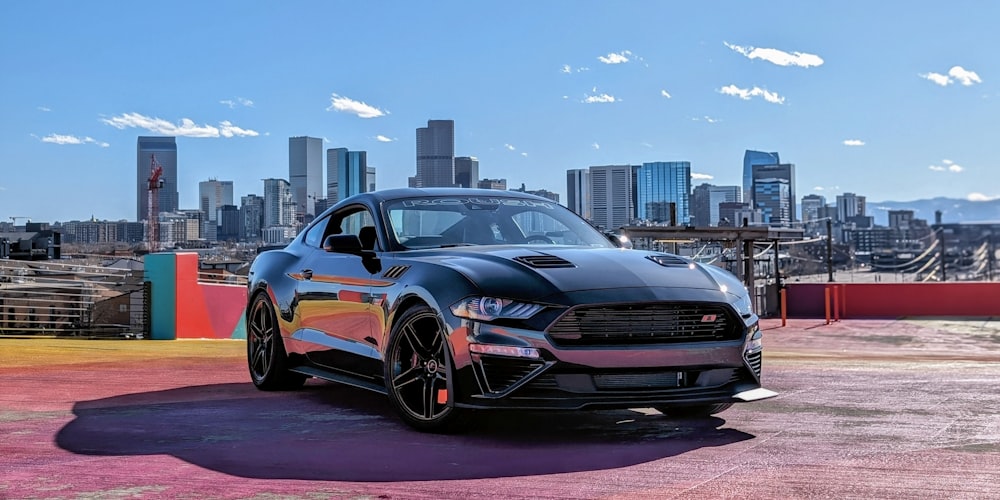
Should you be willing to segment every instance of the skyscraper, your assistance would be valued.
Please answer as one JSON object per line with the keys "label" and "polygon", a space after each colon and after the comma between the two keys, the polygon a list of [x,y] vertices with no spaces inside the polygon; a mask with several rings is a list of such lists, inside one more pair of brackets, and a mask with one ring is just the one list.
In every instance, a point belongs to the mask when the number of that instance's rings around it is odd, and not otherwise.
{"label": "skyscraper", "polygon": [[810,222],[820,218],[819,214],[821,209],[826,206],[826,200],[824,196],[815,194],[809,194],[801,198],[801,217],[803,222]]}
{"label": "skyscraper", "polygon": [[592,220],[592,208],[590,178],[590,169],[571,169],[567,171],[567,207],[585,219]]}
{"label": "skyscraper", "polygon": [[327,189],[326,194],[327,206],[331,206],[344,199],[353,195],[374,190],[374,167],[367,167],[367,151],[350,151],[346,148],[333,148],[327,150]]}
{"label": "skyscraper", "polygon": [[631,222],[635,217],[635,178],[638,167],[630,165],[610,165],[606,166],[593,166],[589,168],[592,223],[601,228],[609,230],[615,230]]}
{"label": "skyscraper", "polygon": [[340,192],[340,199],[344,199],[357,194],[367,192],[368,180],[367,151],[348,151],[346,156],[347,160],[346,165],[339,169],[338,174],[339,177],[338,184]]}
{"label": "skyscraper", "polygon": [[206,181],[199,182],[199,207],[204,213],[207,221],[218,222],[218,216],[217,212],[218,208],[224,205],[233,205],[233,181],[220,181],[216,179],[210,179]]}
{"label": "skyscraper", "polygon": [[859,196],[854,193],[845,192],[841,195],[837,195],[836,200],[837,216],[837,220],[841,222],[847,222],[850,218],[860,216],[866,216],[866,196]]}
{"label": "skyscraper", "polygon": [[340,200],[339,175],[339,171],[346,166],[348,148],[331,148],[327,150],[327,157],[326,178],[327,182],[326,193],[327,206],[332,206]]}
{"label": "skyscraper", "polygon": [[296,218],[296,211],[297,205],[293,199],[289,182],[283,179],[270,178],[264,180],[264,199],[263,228],[278,226],[292,226]]}
{"label": "skyscraper", "polygon": [[250,194],[241,198],[240,215],[240,240],[251,242],[259,241],[262,237],[262,230],[264,226],[264,199],[256,194]]}
{"label": "skyscraper", "polygon": [[416,187],[455,187],[455,161],[454,120],[428,120],[428,126],[416,129]]}
{"label": "skyscraper", "polygon": [[467,188],[474,187],[478,184],[479,178],[479,163],[477,157],[456,157],[454,161],[455,165],[455,184],[460,187]]}
{"label": "skyscraper", "polygon": [[[795,185],[795,164],[770,164],[768,165],[756,165],[752,166],[751,182],[753,197],[757,192],[755,185],[760,179],[785,179],[788,183],[788,207],[787,212],[790,223],[798,220],[795,211],[796,194]],[[751,199],[751,208],[760,208],[760,202],[764,200]]]}
{"label": "skyscraper", "polygon": [[322,197],[324,191],[323,180],[323,142],[321,138],[303,137],[290,137],[289,142],[289,182],[292,193],[292,199],[296,206],[296,213],[303,215],[315,215],[315,209],[314,204],[316,199]]}
{"label": "skyscraper", "polygon": [[[671,222],[677,224],[688,224],[690,220],[690,199],[691,185],[690,162],[684,161],[676,162],[650,162],[644,163],[638,169],[636,177],[636,214],[639,219],[657,222]],[[671,221],[671,212],[668,205],[673,203],[675,219]]]}
{"label": "skyscraper", "polygon": [[764,222],[774,226],[780,226],[787,225],[790,221],[791,202],[789,181],[784,178],[774,177],[770,178],[754,178],[754,209],[760,210]]}
{"label": "skyscraper", "polygon": [[163,183],[162,188],[157,190],[158,202],[158,211],[163,212],[176,212],[179,208],[179,198],[177,182],[177,149],[175,137],[159,137],[139,136],[137,142],[137,221],[149,220],[148,211],[148,183],[151,173],[151,164],[153,157],[163,170],[161,177]]}
{"label": "skyscraper", "polygon": [[743,201],[747,203],[753,203],[752,195],[753,191],[752,180],[752,170],[754,165],[772,165],[781,163],[778,152],[765,152],[750,150],[746,150],[743,163]]}
{"label": "skyscraper", "polygon": [[[698,226],[718,226],[721,219],[720,204],[725,203],[742,202],[742,190],[740,186],[720,186],[704,183],[693,189],[691,200],[692,223]],[[732,219],[728,220],[732,224]]]}
{"label": "skyscraper", "polygon": [[377,190],[376,183],[376,167],[367,167],[366,174],[366,183],[367,187],[366,192],[373,192]]}

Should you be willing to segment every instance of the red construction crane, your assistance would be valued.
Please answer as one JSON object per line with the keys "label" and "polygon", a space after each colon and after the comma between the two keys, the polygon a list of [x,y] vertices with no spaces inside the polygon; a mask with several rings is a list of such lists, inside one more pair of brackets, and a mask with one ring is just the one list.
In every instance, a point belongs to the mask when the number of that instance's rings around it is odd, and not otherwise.
{"label": "red construction crane", "polygon": [[163,170],[162,166],[156,161],[154,154],[151,154],[150,171],[150,175],[148,179],[148,184],[147,241],[150,254],[159,250],[159,189],[163,187],[164,181],[162,178]]}

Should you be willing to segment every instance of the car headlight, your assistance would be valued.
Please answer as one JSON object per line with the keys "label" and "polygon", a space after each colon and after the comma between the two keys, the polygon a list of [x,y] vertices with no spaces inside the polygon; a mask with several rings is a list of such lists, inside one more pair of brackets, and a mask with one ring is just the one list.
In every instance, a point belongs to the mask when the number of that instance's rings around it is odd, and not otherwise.
{"label": "car headlight", "polygon": [[468,297],[452,305],[450,309],[453,314],[458,317],[482,321],[492,321],[498,319],[512,319],[519,320],[528,319],[543,309],[542,305],[520,302],[512,300],[492,297]]}
{"label": "car headlight", "polygon": [[737,300],[733,304],[739,314],[744,317],[748,317],[753,314],[753,306],[751,298],[748,293],[742,293],[736,296]]}

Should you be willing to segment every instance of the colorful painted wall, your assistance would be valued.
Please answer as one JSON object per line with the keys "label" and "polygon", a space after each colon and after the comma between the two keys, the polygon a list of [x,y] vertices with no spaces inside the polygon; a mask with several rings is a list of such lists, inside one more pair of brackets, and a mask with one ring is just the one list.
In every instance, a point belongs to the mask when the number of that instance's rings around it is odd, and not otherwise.
{"label": "colorful painted wall", "polygon": [[152,283],[151,319],[152,323],[151,338],[155,340],[168,340],[188,338],[227,338],[246,339],[244,312],[247,300],[246,286],[202,283],[198,283],[198,255],[194,253],[158,253],[145,256],[145,280]]}
{"label": "colorful painted wall", "polygon": [[824,317],[827,303],[825,290],[829,290],[831,315],[853,319],[874,318],[920,317],[993,317],[1000,316],[1000,282],[946,282],[940,283],[793,283],[787,284],[788,317]]}

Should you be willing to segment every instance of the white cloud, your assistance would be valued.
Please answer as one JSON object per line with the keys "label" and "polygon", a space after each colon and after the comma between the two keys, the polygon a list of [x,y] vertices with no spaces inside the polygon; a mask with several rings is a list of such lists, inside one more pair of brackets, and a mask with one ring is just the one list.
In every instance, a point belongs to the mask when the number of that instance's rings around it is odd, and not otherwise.
{"label": "white cloud", "polygon": [[598,150],[600,149],[600,145],[596,142],[595,141],[592,145],[592,148],[596,150]]}
{"label": "white cloud", "polygon": [[974,192],[967,195],[967,200],[975,202],[982,202],[989,201],[1000,200],[1000,195],[989,196],[982,193]]}
{"label": "white cloud", "polygon": [[704,119],[707,123],[713,124],[718,122],[722,120],[714,118],[713,118],[709,116],[704,116],[703,120]]}
{"label": "white cloud", "polygon": [[95,144],[103,148],[111,146],[106,142],[98,141],[88,136],[86,137],[79,137],[71,135],[54,134],[54,133],[47,136],[39,138],[42,142],[63,145]]}
{"label": "white cloud", "polygon": [[519,154],[523,157],[527,157],[529,153],[523,152]]}
{"label": "white cloud", "polygon": [[848,139],[843,141],[844,146],[864,146],[865,142],[861,140],[857,139]]}
{"label": "white cloud", "polygon": [[581,102],[588,103],[612,103],[618,101],[615,97],[605,93],[600,94],[588,96]]}
{"label": "white cloud", "polygon": [[396,140],[383,135],[376,135],[375,139],[380,142],[393,142]]}
{"label": "white cloud", "polygon": [[179,125],[156,117],[150,117],[136,113],[123,113],[122,115],[109,118],[101,118],[102,122],[121,130],[128,128],[141,128],[157,134],[201,138],[209,138],[243,136],[256,136],[260,134],[253,130],[240,128],[227,121],[220,122],[219,127],[208,125],[198,125],[188,118],[182,118]]}
{"label": "white cloud", "polygon": [[0,186],[0,191],[4,191],[7,189],[4,186]]}
{"label": "white cloud", "polygon": [[816,186],[812,189],[815,191],[824,191],[825,188],[821,186]]}
{"label": "white cloud", "polygon": [[660,95],[668,99],[672,98],[671,94],[669,93],[665,90],[661,90]]}
{"label": "white cloud", "polygon": [[38,106],[36,109],[43,112],[51,112],[51,109],[47,107],[43,106]]}
{"label": "white cloud", "polygon": [[641,142],[640,145],[647,148],[653,148],[653,145],[649,143],[645,142]]}
{"label": "white cloud", "polygon": [[959,173],[964,172],[965,168],[957,164],[953,161],[948,159],[942,159],[942,165],[930,165],[928,168],[933,171],[939,172],[943,172],[948,171],[954,173]]}
{"label": "white cloud", "polygon": [[726,95],[735,96],[747,101],[753,97],[762,97],[768,102],[779,104],[783,104],[786,99],[775,92],[769,91],[756,86],[751,89],[741,88],[731,84],[720,89],[719,92]]}
{"label": "white cloud", "polygon": [[570,74],[575,72],[578,73],[582,72],[589,71],[590,68],[586,67],[581,67],[574,69],[569,64],[565,64],[560,68],[560,72],[566,74]]}
{"label": "white cloud", "polygon": [[255,136],[259,135],[258,132],[233,125],[230,121],[221,121],[219,127],[219,132],[223,137],[230,138],[237,136],[241,137],[250,136]]}
{"label": "white cloud", "polygon": [[952,82],[948,76],[941,74],[932,72],[930,73],[922,74],[918,75],[938,85],[942,86],[946,86]]}
{"label": "white cloud", "polygon": [[599,61],[605,64],[623,64],[629,62],[630,58],[632,55],[631,51],[627,50],[617,53],[610,53],[606,56],[598,56]]}
{"label": "white cloud", "polygon": [[514,146],[510,144],[504,144],[504,148],[505,148],[510,151],[514,151],[516,149],[515,146]]}
{"label": "white cloud", "polygon": [[982,83],[982,80],[976,72],[964,69],[960,66],[955,66],[950,69],[948,75],[960,82],[964,86],[970,86],[976,83]]}
{"label": "white cloud", "polygon": [[761,59],[780,66],[796,66],[808,68],[821,65],[825,62],[820,56],[813,54],[798,52],[788,53],[781,50],[770,48],[759,48],[751,46],[742,46],[731,44],[724,42],[727,47],[741,54],[750,59]]}
{"label": "white cloud", "polygon": [[235,101],[231,99],[220,100],[219,103],[227,106],[231,109],[233,109],[238,105],[246,107],[253,107],[253,101],[242,97],[236,97]]}
{"label": "white cloud", "polygon": [[695,180],[710,180],[714,179],[714,176],[708,174],[696,173],[692,172],[691,174],[691,178]]}
{"label": "white cloud", "polygon": [[331,106],[325,109],[328,111],[334,111],[350,113],[362,118],[372,118],[384,116],[387,113],[376,107],[366,104],[368,103],[353,100],[334,93],[331,96]]}
{"label": "white cloud", "polygon": [[965,86],[970,86],[978,83],[982,83],[982,80],[976,72],[964,68],[960,66],[953,66],[946,75],[934,72],[932,72],[918,75],[940,86],[946,86],[957,82]]}

